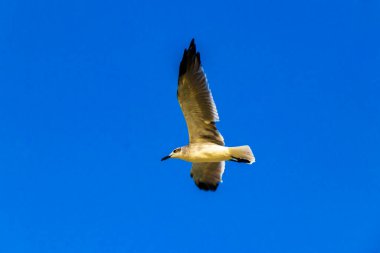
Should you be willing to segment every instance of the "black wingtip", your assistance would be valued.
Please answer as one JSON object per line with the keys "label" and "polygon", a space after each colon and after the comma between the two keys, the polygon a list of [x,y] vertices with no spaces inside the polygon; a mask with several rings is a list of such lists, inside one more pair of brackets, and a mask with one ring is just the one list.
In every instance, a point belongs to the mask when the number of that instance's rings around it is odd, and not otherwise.
{"label": "black wingtip", "polygon": [[192,49],[194,49],[196,51],[195,39],[193,37],[192,39],[189,46],[189,50]]}
{"label": "black wingtip", "polygon": [[219,185],[219,183],[213,184],[203,182],[199,182],[197,183],[196,181],[196,185],[197,185],[199,189],[207,191],[216,191]]}
{"label": "black wingtip", "polygon": [[184,50],[183,56],[180,65],[179,72],[179,76],[181,76],[186,73],[187,70],[192,67],[196,65],[198,62],[197,67],[199,67],[201,63],[200,56],[199,52],[196,51],[196,47],[194,38],[192,38],[188,48]]}

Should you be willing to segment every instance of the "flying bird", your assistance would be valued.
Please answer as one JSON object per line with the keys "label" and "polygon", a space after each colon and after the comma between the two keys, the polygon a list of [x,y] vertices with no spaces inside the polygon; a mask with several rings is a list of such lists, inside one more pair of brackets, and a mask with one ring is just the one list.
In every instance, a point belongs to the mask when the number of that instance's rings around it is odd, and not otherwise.
{"label": "flying bird", "polygon": [[179,71],[177,94],[178,100],[187,124],[189,139],[189,144],[175,149],[167,156],[163,157],[161,161],[171,158],[178,158],[192,163],[191,173],[190,174],[197,186],[201,189],[215,191],[222,180],[222,176],[225,168],[225,161],[232,161],[250,164],[255,163],[255,158],[249,146],[226,147],[222,136],[216,127],[216,122],[220,120],[200,59],[200,54],[197,49],[193,38],[188,49],[184,50],[183,56],[180,64]]}

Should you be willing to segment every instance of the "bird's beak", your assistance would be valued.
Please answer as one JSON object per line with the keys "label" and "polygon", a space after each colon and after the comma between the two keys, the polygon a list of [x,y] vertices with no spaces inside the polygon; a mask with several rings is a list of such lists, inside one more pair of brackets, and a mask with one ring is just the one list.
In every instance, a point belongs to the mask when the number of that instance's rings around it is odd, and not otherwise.
{"label": "bird's beak", "polygon": [[160,160],[162,161],[166,160],[172,157],[170,156],[172,155],[169,155],[164,157]]}

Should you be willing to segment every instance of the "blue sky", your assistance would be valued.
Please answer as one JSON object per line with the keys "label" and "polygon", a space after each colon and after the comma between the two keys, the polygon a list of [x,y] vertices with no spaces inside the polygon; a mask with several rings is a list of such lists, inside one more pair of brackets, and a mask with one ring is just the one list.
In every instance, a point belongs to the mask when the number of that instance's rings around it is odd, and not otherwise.
{"label": "blue sky", "polygon": [[[380,252],[380,54],[379,17],[380,5],[378,1],[193,1],[189,2],[161,1],[28,1],[16,0],[0,2],[0,252],[205,252],[293,252]],[[200,191],[190,179],[190,164],[177,160],[159,161],[175,147],[187,144],[187,129],[176,99],[177,73],[183,50],[194,36],[222,120],[218,126],[228,145],[250,144],[258,160],[253,166],[227,162],[223,183],[215,193]]]}

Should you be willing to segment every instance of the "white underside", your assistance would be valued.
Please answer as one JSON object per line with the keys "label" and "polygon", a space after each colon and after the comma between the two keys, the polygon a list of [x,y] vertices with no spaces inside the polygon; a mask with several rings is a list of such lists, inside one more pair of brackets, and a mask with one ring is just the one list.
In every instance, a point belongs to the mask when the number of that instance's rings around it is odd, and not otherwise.
{"label": "white underside", "polygon": [[179,158],[186,161],[193,162],[219,162],[229,160],[231,159],[231,156],[228,147],[218,145],[214,144],[193,144],[187,147],[191,149],[182,157],[177,157]]}

